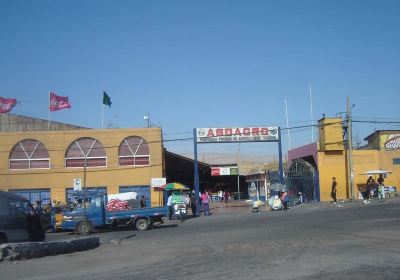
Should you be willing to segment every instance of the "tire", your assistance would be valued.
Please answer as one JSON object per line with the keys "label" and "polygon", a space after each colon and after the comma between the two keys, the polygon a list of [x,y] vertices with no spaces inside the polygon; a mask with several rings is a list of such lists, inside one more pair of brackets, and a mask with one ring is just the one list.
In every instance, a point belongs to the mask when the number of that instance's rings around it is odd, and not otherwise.
{"label": "tire", "polygon": [[147,219],[143,218],[140,218],[136,221],[135,226],[136,224],[136,229],[140,231],[144,231],[148,230],[149,226],[149,223]]}
{"label": "tire", "polygon": [[75,232],[78,234],[88,235],[93,232],[93,226],[91,222],[89,221],[82,221],[78,223],[76,227]]}

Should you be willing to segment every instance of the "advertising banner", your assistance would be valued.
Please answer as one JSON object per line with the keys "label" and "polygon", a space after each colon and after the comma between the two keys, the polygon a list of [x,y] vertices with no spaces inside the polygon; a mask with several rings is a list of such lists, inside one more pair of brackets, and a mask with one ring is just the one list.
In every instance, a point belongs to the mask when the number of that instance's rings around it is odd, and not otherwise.
{"label": "advertising banner", "polygon": [[159,187],[166,184],[166,178],[151,178],[151,186],[152,188]]}
{"label": "advertising banner", "polygon": [[384,143],[384,146],[385,150],[395,150],[400,149],[400,134],[395,134],[397,135],[389,135]]}
{"label": "advertising banner", "polygon": [[211,167],[211,176],[219,176],[234,175],[238,175],[238,168],[236,167]]}
{"label": "advertising banner", "polygon": [[197,143],[225,143],[248,142],[275,142],[279,140],[278,135],[278,127],[242,127],[238,128],[235,127],[231,128],[196,128],[196,139]]}

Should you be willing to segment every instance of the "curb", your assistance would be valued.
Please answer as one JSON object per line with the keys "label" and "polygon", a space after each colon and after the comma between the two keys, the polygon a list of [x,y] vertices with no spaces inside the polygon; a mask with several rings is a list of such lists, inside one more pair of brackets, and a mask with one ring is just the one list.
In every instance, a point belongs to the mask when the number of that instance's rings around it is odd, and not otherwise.
{"label": "curb", "polygon": [[82,237],[84,238],[73,239],[61,241],[47,242],[36,242],[14,243],[6,243],[0,245],[0,261],[10,261],[26,259],[37,258],[62,254],[66,254],[75,252],[80,251],[84,251],[96,248],[100,245],[99,237]]}

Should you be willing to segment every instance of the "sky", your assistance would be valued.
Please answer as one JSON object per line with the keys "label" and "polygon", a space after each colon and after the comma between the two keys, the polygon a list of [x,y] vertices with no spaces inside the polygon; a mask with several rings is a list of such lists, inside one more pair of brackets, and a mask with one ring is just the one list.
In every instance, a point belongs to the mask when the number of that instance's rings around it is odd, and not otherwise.
{"label": "sky", "polygon": [[[104,90],[111,98],[112,106],[104,108],[104,124],[123,128],[146,127],[144,115],[149,113],[151,125],[162,127],[164,139],[192,138],[193,128],[210,127],[286,126],[285,99],[287,103],[289,127],[308,125],[325,115],[329,118],[346,111],[346,97],[350,97],[353,118],[360,120],[400,121],[399,99],[400,95],[400,1],[338,0],[254,0],[250,1],[240,0],[101,1],[43,1],[0,0],[0,97],[17,98],[18,104],[11,112],[48,120],[48,100],[50,91],[69,98],[72,108],[51,113],[51,120],[93,128],[102,128],[102,95]],[[360,141],[377,129],[400,129],[400,123],[385,124],[355,123],[353,133],[356,141]],[[240,153],[273,156],[277,154],[277,143],[240,144]],[[311,142],[317,135],[308,128],[290,130],[291,147],[297,147]],[[206,144],[199,147],[199,153],[237,152],[238,144]],[[193,153],[193,140],[165,142],[167,149],[177,153]],[[284,154],[288,148],[288,137],[285,130],[282,136]]]}

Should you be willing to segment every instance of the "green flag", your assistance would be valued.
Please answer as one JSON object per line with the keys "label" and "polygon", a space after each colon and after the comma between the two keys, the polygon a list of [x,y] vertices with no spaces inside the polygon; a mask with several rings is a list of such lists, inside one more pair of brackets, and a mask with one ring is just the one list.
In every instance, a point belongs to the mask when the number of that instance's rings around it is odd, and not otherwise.
{"label": "green flag", "polygon": [[110,98],[104,90],[103,92],[103,103],[104,105],[108,105],[110,108],[112,103]]}

